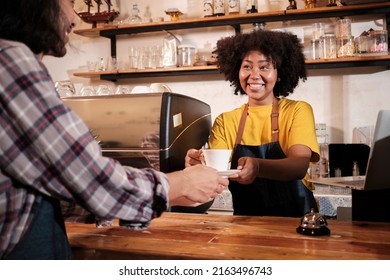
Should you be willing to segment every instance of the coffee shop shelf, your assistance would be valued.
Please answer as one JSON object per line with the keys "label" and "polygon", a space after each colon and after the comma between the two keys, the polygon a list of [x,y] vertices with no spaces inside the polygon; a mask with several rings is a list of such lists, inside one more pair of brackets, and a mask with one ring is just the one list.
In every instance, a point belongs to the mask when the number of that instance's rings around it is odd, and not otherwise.
{"label": "coffee shop shelf", "polygon": [[295,20],[316,19],[325,18],[340,17],[375,14],[390,14],[390,2],[384,2],[380,3],[330,7],[321,7],[309,9],[283,10],[245,14],[230,15],[214,17],[184,19],[176,21],[168,21],[148,23],[134,24],[108,25],[95,28],[74,30],[76,34],[89,37],[95,37],[99,36],[113,39],[118,35],[124,35],[128,34],[152,32],[167,30],[189,29],[196,28],[224,26],[232,26],[238,31],[241,24],[251,24],[257,22],[283,22]]}
{"label": "coffee shop shelf", "polygon": [[[114,81],[120,79],[131,78],[154,77],[181,76],[207,75],[212,74],[219,74],[218,66],[213,65],[209,66],[180,67],[149,69],[137,69],[113,71],[89,72],[76,72],[72,74],[77,77],[90,78],[98,78],[104,80],[109,80]],[[324,69],[335,68],[358,67],[382,66],[384,71],[385,70],[390,68],[390,55],[384,55],[380,56],[364,56],[329,59],[307,60],[306,63],[308,69]]]}
{"label": "coffee shop shelf", "polygon": [[[390,2],[330,7],[323,7],[308,9],[284,10],[246,14],[230,15],[214,17],[183,19],[176,21],[169,21],[135,24],[125,24],[117,25],[111,24],[100,26],[96,28],[81,29],[73,31],[79,35],[89,37],[105,37],[110,39],[111,56],[116,56],[117,52],[117,36],[129,35],[139,33],[158,32],[170,30],[188,29],[223,26],[232,26],[236,32],[241,32],[241,25],[263,22],[285,22],[303,20],[345,17],[364,15],[374,15],[385,17],[387,24],[386,29],[389,29],[390,19]],[[83,73],[75,73],[74,76],[93,78],[116,81],[118,79],[149,77],[205,75],[212,74],[219,74],[218,69],[214,66],[208,66],[206,67],[195,67],[154,69],[140,70],[122,70],[112,73],[103,72]],[[374,56],[331,59],[327,60],[307,60],[308,69],[322,69],[369,66],[381,66],[385,69],[389,69],[390,63],[390,56],[387,55],[383,56]]]}
{"label": "coffee shop shelf", "polygon": [[212,66],[180,67],[163,68],[149,69],[134,69],[114,71],[85,72],[76,72],[72,74],[77,77],[92,78],[99,78],[103,80],[114,80],[128,78],[156,77],[173,76],[180,76],[199,75],[218,74],[219,72],[216,66]]}

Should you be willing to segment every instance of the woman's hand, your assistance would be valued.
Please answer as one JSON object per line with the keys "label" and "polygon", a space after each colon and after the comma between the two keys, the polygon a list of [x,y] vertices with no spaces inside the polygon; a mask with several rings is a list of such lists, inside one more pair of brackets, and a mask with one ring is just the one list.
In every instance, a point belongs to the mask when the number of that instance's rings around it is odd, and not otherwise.
{"label": "woman's hand", "polygon": [[185,158],[185,167],[188,167],[200,164],[204,161],[202,153],[202,150],[201,150],[192,149],[188,150],[186,155]]}
{"label": "woman's hand", "polygon": [[258,175],[259,173],[259,163],[258,159],[250,157],[240,157],[238,161],[238,165],[237,169],[240,170],[240,171],[237,176],[233,177],[234,176],[230,177],[230,179],[236,181],[241,184],[249,184],[253,182]]}
{"label": "woman's hand", "polygon": [[308,169],[312,151],[306,146],[297,144],[291,147],[286,158],[278,159],[265,159],[259,158],[243,157],[238,160],[238,165],[237,169],[241,170],[237,178],[230,178],[242,184],[249,184],[253,182],[257,176],[258,177],[274,180],[284,181],[298,180],[304,178]]}

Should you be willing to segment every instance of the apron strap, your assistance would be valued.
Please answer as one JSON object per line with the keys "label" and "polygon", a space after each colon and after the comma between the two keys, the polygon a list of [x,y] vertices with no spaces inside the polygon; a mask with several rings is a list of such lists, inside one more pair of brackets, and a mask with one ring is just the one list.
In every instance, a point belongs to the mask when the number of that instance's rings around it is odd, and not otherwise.
{"label": "apron strap", "polygon": [[236,137],[235,145],[237,145],[241,143],[243,132],[246,120],[248,114],[248,110],[249,104],[247,104],[249,103],[245,104],[244,110],[241,117],[239,125],[238,130]]}
{"label": "apron strap", "polygon": [[279,128],[278,124],[279,108],[279,100],[276,98],[273,99],[273,100],[271,116],[271,136],[272,142],[278,142],[279,140]]}
{"label": "apron strap", "polygon": [[[278,124],[279,108],[279,100],[275,97],[273,100],[271,116],[271,132],[272,142],[277,142],[279,139],[279,128]],[[244,129],[246,120],[248,113],[249,104],[247,103],[244,108],[240,121],[237,133],[235,144],[236,145],[240,144],[242,139]]]}

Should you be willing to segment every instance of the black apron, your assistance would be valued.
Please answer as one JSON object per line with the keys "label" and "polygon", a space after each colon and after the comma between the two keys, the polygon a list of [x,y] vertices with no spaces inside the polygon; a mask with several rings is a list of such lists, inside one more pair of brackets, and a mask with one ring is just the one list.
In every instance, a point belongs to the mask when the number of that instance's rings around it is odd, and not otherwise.
{"label": "black apron", "polygon": [[43,195],[43,198],[39,206],[39,208],[34,218],[30,227],[17,245],[11,253],[4,258],[12,260],[20,259],[29,260],[48,260],[71,259],[71,249],[67,237],[59,200],[54,199]]}
{"label": "black apron", "polygon": [[[269,216],[301,217],[313,208],[318,213],[317,205],[312,192],[303,184],[301,180],[287,181],[279,181],[261,178],[256,178],[254,182],[250,184],[240,184],[234,181],[230,181],[229,188],[232,194],[234,215]],[[271,116],[272,142],[267,144],[258,146],[240,145],[248,111],[248,103],[246,105],[239,124],[235,146],[233,152],[231,164],[231,169],[236,169],[238,164],[238,159],[245,156],[249,157],[269,159],[281,159],[286,157],[279,143],[278,117],[279,113],[279,100],[274,97]]]}

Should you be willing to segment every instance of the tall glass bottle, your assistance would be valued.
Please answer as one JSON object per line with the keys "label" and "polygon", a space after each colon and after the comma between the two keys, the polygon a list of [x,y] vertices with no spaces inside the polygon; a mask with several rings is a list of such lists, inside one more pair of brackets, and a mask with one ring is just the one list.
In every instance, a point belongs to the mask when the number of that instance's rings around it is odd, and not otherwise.
{"label": "tall glass bottle", "polygon": [[359,176],[360,174],[358,163],[357,161],[353,161],[352,174],[352,176]]}
{"label": "tall glass bottle", "polygon": [[317,123],[316,126],[316,134],[319,146],[320,154],[320,161],[316,164],[319,165],[320,177],[329,177],[329,150],[327,128],[325,123]]}
{"label": "tall glass bottle", "polygon": [[257,5],[257,0],[247,0],[246,5],[246,9],[247,13],[256,13],[258,12]]}
{"label": "tall glass bottle", "polygon": [[139,14],[140,14],[140,10],[138,8],[138,4],[133,4],[132,12],[131,16],[129,20],[129,23],[141,23],[142,21],[142,19]]}

